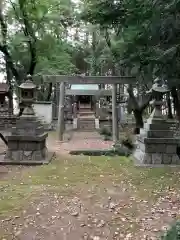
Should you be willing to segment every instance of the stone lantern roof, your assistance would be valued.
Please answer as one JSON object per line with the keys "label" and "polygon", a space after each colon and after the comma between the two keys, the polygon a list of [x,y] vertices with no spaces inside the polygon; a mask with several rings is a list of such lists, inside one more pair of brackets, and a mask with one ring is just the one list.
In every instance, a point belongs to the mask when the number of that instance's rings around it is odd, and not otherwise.
{"label": "stone lantern roof", "polygon": [[24,89],[35,89],[36,87],[36,86],[32,81],[28,79],[29,80],[25,80],[27,81],[23,83],[19,86],[19,88]]}
{"label": "stone lantern roof", "polygon": [[167,85],[167,84],[164,83],[166,82],[158,78],[157,77],[154,81],[154,83],[152,87],[152,89],[154,92],[165,93],[169,92],[170,90]]}

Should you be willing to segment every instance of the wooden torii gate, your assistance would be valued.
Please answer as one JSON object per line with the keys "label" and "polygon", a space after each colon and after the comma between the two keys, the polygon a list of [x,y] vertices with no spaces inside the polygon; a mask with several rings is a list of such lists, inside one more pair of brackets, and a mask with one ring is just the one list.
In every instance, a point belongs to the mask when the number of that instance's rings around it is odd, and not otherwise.
{"label": "wooden torii gate", "polygon": [[80,75],[76,76],[50,75],[45,75],[43,76],[43,80],[44,82],[55,83],[60,83],[60,91],[59,104],[58,125],[58,137],[61,142],[63,140],[64,126],[64,112],[65,92],[65,83],[72,84],[112,84],[112,129],[113,141],[115,142],[120,139],[119,138],[118,124],[117,107],[117,84],[133,84],[137,81],[135,77],[123,76],[84,76]]}

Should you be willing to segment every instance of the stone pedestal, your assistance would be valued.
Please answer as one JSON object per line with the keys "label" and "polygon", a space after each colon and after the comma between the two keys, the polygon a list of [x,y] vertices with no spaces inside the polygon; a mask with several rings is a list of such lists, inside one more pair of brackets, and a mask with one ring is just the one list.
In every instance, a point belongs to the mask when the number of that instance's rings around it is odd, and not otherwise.
{"label": "stone pedestal", "polygon": [[145,165],[155,166],[164,164],[165,165],[180,165],[180,158],[179,154],[180,138],[176,134],[176,129],[175,127],[176,123],[174,121],[166,120],[162,114],[163,95],[170,91],[165,83],[162,79],[157,78],[154,82],[152,89],[152,93],[154,97],[154,101],[150,103],[154,104],[154,109],[150,117],[145,124],[143,129],[141,129],[140,134],[137,138],[137,147],[133,155],[135,160],[135,165],[147,166]]}
{"label": "stone pedestal", "polygon": [[135,160],[135,164],[138,165],[155,165],[162,164],[179,165],[180,163],[180,159],[178,153],[178,148],[180,145],[180,139],[175,137],[175,133],[174,126],[175,122],[161,119],[153,118],[155,119],[152,118],[148,119],[144,126],[144,129],[142,129],[139,136],[137,136],[137,147],[133,155],[133,157]]}
{"label": "stone pedestal", "polygon": [[48,135],[48,134],[44,132],[44,129],[40,122],[35,116],[33,111],[31,107],[27,107],[24,111],[22,116],[17,120],[16,127],[12,128],[12,134],[9,136],[7,136],[7,142],[8,142],[7,146],[8,148],[3,161],[1,161],[1,163],[8,164],[27,164],[31,165],[36,164],[44,164],[49,162],[53,155],[53,154],[48,153],[46,146],[46,139]]}

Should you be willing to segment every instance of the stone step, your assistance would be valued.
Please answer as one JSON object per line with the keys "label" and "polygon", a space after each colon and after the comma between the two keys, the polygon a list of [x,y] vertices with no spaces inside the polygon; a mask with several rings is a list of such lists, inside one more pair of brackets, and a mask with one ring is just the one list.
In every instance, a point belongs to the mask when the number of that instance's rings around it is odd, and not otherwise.
{"label": "stone step", "polygon": [[78,121],[81,123],[92,123],[90,122],[95,123],[95,118],[78,118]]}
{"label": "stone step", "polygon": [[78,132],[84,132],[82,133],[87,132],[91,132],[97,130],[94,128],[88,128],[90,129],[85,128],[81,128],[76,131]]}
{"label": "stone step", "polygon": [[78,128],[81,129],[91,130],[95,129],[95,119],[83,119],[79,118],[78,121]]}
{"label": "stone step", "polygon": [[81,114],[93,114],[95,112],[91,110],[82,109],[84,110],[79,110],[78,113]]}
{"label": "stone step", "polygon": [[91,106],[90,104],[80,104],[80,109],[84,108],[85,109],[89,108],[90,110]]}
{"label": "stone step", "polygon": [[90,114],[91,115],[95,113],[91,110],[91,111],[82,110],[84,111],[78,111],[78,114],[83,115],[89,115]]}
{"label": "stone step", "polygon": [[78,120],[79,119],[83,121],[84,120],[87,121],[85,120],[90,121],[94,121],[95,117],[94,115],[88,115],[84,116],[78,116]]}
{"label": "stone step", "polygon": [[79,122],[85,122],[90,123],[91,122],[95,122],[95,118],[92,117],[88,118],[90,117],[86,118],[83,118],[85,117],[81,118],[81,117],[77,119],[79,119]]}

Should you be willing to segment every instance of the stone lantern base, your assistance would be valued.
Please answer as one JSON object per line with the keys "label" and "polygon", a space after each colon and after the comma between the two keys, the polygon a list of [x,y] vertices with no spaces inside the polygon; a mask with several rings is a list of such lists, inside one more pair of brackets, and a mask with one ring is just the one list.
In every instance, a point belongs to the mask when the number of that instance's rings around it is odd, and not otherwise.
{"label": "stone lantern base", "polygon": [[142,130],[139,136],[137,136],[137,147],[133,155],[134,160],[136,165],[141,166],[151,166],[155,165],[155,166],[164,164],[165,165],[180,165],[180,158],[179,153],[180,139],[175,137],[174,136],[174,130],[173,128],[174,122],[173,122],[162,120],[155,121],[151,119],[149,119]]}
{"label": "stone lantern base", "polygon": [[49,163],[53,156],[53,153],[48,153],[46,146],[46,139],[48,134],[44,132],[44,129],[39,120],[35,116],[31,108],[24,109],[24,111],[22,116],[17,120],[16,127],[12,128],[12,134],[9,136],[7,136],[7,150],[3,160],[0,159],[0,164],[11,164],[30,165],[45,164]]}
{"label": "stone lantern base", "polygon": [[32,137],[34,136],[8,136],[8,149],[5,155],[3,163],[20,164],[44,164],[49,163],[53,155],[52,153],[48,153],[46,146],[45,140],[46,140],[48,134],[44,132],[44,134],[38,136]]}

